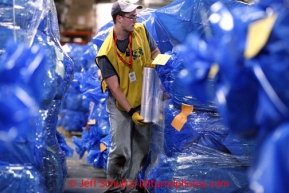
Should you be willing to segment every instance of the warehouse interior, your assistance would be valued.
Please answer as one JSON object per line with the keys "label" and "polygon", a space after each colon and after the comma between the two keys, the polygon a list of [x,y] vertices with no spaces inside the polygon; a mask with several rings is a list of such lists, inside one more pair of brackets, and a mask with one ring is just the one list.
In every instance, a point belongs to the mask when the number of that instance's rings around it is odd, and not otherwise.
{"label": "warehouse interior", "polygon": [[[150,116],[151,134],[149,155],[133,186],[140,193],[289,193],[289,151],[287,147],[289,140],[289,89],[289,41],[288,37],[289,25],[289,2],[281,0],[145,0],[138,0],[137,4],[143,5],[142,9],[137,11],[138,22],[143,24],[156,42],[161,52],[151,79],[143,79],[152,89],[146,104]],[[103,193],[113,182],[106,179],[107,161],[111,145],[111,132],[109,116],[106,107],[107,91],[102,92],[100,71],[95,62],[95,58],[103,42],[113,27],[110,11],[115,0],[16,0],[0,2],[0,182],[0,193]],[[132,185],[125,182],[124,187]]]}

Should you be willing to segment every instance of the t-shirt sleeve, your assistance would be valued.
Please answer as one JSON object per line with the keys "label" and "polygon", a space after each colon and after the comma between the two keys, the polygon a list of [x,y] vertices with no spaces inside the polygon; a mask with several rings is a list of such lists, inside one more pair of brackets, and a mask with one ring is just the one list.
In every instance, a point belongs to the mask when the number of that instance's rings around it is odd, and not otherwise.
{"label": "t-shirt sleeve", "polygon": [[100,57],[98,60],[98,65],[100,69],[102,75],[102,79],[103,77],[104,79],[110,77],[117,74],[116,73],[116,72],[113,67],[109,60],[108,61],[107,57],[103,56],[104,57]]}
{"label": "t-shirt sleeve", "polygon": [[146,28],[145,26],[145,28],[147,37],[150,48],[150,50],[151,52],[155,50],[157,47],[158,46],[156,42]]}

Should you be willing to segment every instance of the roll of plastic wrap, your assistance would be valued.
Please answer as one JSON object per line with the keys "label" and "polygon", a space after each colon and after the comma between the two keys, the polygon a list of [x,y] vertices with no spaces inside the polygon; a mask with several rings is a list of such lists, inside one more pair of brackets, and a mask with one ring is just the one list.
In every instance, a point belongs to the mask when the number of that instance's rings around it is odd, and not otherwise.
{"label": "roll of plastic wrap", "polygon": [[143,122],[150,123],[148,122],[152,122],[153,117],[152,115],[152,111],[151,111],[153,103],[154,82],[156,73],[154,68],[145,67],[144,70],[143,82],[142,89],[141,111],[140,113],[143,118],[144,118]]}

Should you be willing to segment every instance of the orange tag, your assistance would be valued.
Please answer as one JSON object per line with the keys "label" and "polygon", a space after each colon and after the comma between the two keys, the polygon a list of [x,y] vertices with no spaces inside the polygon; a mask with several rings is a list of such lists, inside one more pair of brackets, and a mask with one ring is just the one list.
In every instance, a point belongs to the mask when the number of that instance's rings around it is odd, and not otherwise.
{"label": "orange tag", "polygon": [[102,143],[100,143],[100,151],[102,152],[106,150],[108,148]]}
{"label": "orange tag", "polygon": [[181,112],[175,117],[171,124],[177,131],[180,131],[183,127],[184,125],[187,121],[187,116],[193,112],[194,107],[189,105],[183,104],[182,105]]}
{"label": "orange tag", "polygon": [[94,119],[95,120],[91,120],[86,124],[85,131],[88,131],[90,125],[92,125],[96,124],[96,120]]}
{"label": "orange tag", "polygon": [[91,120],[86,124],[91,125],[92,125],[96,124],[96,120],[94,119],[92,120]]}

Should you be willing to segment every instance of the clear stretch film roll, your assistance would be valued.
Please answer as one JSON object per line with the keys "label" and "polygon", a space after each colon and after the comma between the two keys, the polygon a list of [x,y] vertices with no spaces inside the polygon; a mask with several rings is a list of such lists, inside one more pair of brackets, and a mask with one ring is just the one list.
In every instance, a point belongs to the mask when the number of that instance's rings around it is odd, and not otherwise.
{"label": "clear stretch film roll", "polygon": [[142,92],[141,111],[140,113],[144,120],[143,122],[150,123],[148,122],[152,122],[153,117],[152,115],[152,111],[154,86],[154,81],[156,73],[154,68],[145,67],[144,70],[143,83],[142,88]]}

